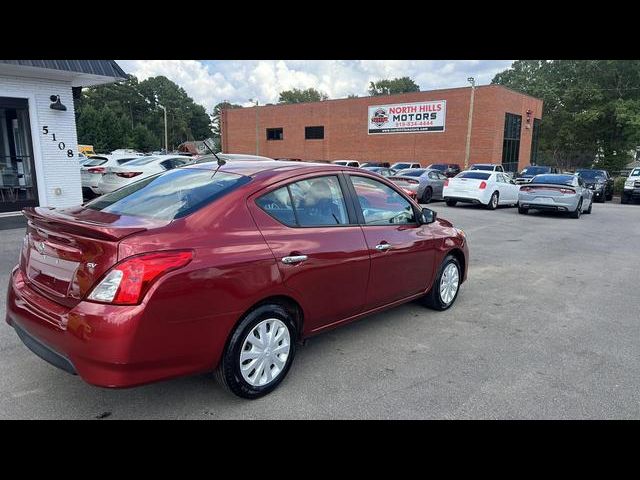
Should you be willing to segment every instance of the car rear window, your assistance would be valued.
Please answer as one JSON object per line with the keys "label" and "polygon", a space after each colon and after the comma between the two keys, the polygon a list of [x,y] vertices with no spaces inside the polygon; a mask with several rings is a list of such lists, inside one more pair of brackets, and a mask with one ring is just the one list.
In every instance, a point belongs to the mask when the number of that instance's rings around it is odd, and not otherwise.
{"label": "car rear window", "polygon": [[461,173],[456,176],[456,178],[463,178],[474,179],[487,180],[491,177],[491,173],[484,173],[477,171],[467,171]]}
{"label": "car rear window", "polygon": [[219,171],[215,174],[210,170],[189,168],[172,170],[165,173],[149,177],[97,198],[84,206],[87,208],[113,214],[136,216],[162,220],[171,220],[183,217],[194,212],[238,187],[249,182],[250,178],[245,176]]}
{"label": "car rear window", "polygon": [[448,166],[445,164],[433,164],[428,167],[428,168],[443,171],[447,170]]}
{"label": "car rear window", "polygon": [[119,159],[115,162],[117,162],[119,166],[120,165],[127,163],[135,159],[140,158],[138,157],[132,157],[130,158],[125,158]]}
{"label": "car rear window", "polygon": [[557,184],[572,185],[575,178],[575,175],[537,175],[532,179],[532,183]]}
{"label": "car rear window", "polygon": [[151,156],[147,157],[139,157],[134,160],[132,160],[127,164],[135,166],[140,166],[148,164],[158,160],[160,158],[157,156]]}
{"label": "car rear window", "polygon": [[108,159],[104,157],[91,157],[87,162],[83,164],[83,166],[88,167],[100,166],[108,161]]}
{"label": "car rear window", "polygon": [[471,170],[478,170],[493,171],[495,167],[492,165],[472,165]]}
{"label": "car rear window", "polygon": [[522,170],[521,174],[524,175],[537,175],[551,172],[551,168],[549,167],[531,166],[533,167],[528,167]]}
{"label": "car rear window", "polygon": [[407,176],[414,177],[419,177],[424,174],[426,170],[424,169],[407,169],[397,173],[397,175]]}

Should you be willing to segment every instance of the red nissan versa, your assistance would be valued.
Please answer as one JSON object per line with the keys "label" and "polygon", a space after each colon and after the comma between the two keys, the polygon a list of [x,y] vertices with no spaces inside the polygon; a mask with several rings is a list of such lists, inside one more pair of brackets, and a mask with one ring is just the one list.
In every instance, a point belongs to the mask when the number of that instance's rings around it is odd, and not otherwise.
{"label": "red nissan versa", "polygon": [[25,208],[28,225],[18,266],[14,269],[8,290],[7,321],[29,348],[44,359],[101,387],[126,387],[182,375],[215,370],[222,384],[240,397],[257,398],[270,392],[283,380],[292,363],[299,340],[422,296],[426,305],[440,311],[451,307],[468,272],[468,246],[463,232],[428,209],[421,209],[401,189],[377,175],[338,166],[280,161],[244,162],[219,166],[214,162],[179,168],[133,183],[81,206],[67,209]]}

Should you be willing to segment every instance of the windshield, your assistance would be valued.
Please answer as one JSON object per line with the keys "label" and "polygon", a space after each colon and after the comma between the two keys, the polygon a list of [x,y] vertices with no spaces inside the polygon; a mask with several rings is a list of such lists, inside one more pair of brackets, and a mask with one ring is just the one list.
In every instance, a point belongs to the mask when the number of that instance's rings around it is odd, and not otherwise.
{"label": "windshield", "polygon": [[465,178],[472,179],[487,180],[491,177],[491,173],[483,173],[475,171],[467,171],[459,174],[454,178]]}
{"label": "windshield", "polygon": [[579,171],[575,172],[583,178],[589,180],[593,180],[599,178],[605,178],[606,175],[604,171],[598,170],[577,170]]}
{"label": "windshield", "polygon": [[163,174],[155,175],[131,184],[108,194],[101,196],[85,205],[86,208],[114,214],[136,216],[164,220],[171,220],[185,216],[199,209],[237,187],[250,181],[250,177],[224,172],[218,172],[214,175],[210,170],[188,168],[172,170]]}
{"label": "windshield", "polygon": [[433,169],[441,171],[446,171],[448,167],[446,164],[432,164],[427,167],[428,168]]}
{"label": "windshield", "polygon": [[542,174],[544,175],[539,175],[533,178],[532,183],[553,184],[573,185],[575,177],[574,175],[546,175]]}
{"label": "windshield", "polygon": [[636,168],[631,172],[629,176],[640,176],[640,168]]}
{"label": "windshield", "polygon": [[550,167],[536,166],[532,166],[526,168],[522,170],[521,175],[526,175],[533,176],[546,173],[549,173],[551,169]]}
{"label": "windshield", "polygon": [[494,166],[492,165],[472,165],[471,170],[477,170],[492,171],[494,170]]}
{"label": "windshield", "polygon": [[406,169],[396,173],[396,175],[401,176],[419,177],[425,173],[427,169]]}

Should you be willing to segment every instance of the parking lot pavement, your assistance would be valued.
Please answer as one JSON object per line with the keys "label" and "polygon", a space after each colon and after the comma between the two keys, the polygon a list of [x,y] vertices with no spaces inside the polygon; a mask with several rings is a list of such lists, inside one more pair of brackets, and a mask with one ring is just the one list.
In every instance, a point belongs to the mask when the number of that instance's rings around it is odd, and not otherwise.
{"label": "parking lot pavement", "polygon": [[[468,281],[462,288],[456,306],[440,314],[411,303],[311,339],[306,346],[300,348],[288,377],[276,391],[260,400],[246,401],[227,394],[209,376],[199,375],[126,390],[94,388],[42,361],[22,345],[10,326],[0,323],[0,418],[162,418],[177,419],[270,418],[380,418],[384,419],[437,418],[640,418],[640,331],[638,291],[640,284],[640,205],[594,204],[593,213],[577,220],[549,214],[519,215],[514,207],[489,211],[473,206],[449,207],[438,201],[428,206],[466,231],[470,246],[471,262]],[[19,230],[0,231],[0,287],[2,294],[0,314],[4,320],[7,276],[17,259],[23,231]]]}

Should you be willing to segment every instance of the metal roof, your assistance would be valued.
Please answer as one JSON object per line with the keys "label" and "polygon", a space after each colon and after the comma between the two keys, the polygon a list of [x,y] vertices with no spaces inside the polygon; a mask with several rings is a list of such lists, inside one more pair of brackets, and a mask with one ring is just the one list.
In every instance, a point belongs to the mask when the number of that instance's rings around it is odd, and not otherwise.
{"label": "metal roof", "polygon": [[75,72],[85,74],[125,79],[127,75],[114,60],[110,60],[0,60],[1,63],[18,66],[41,68],[60,71]]}

